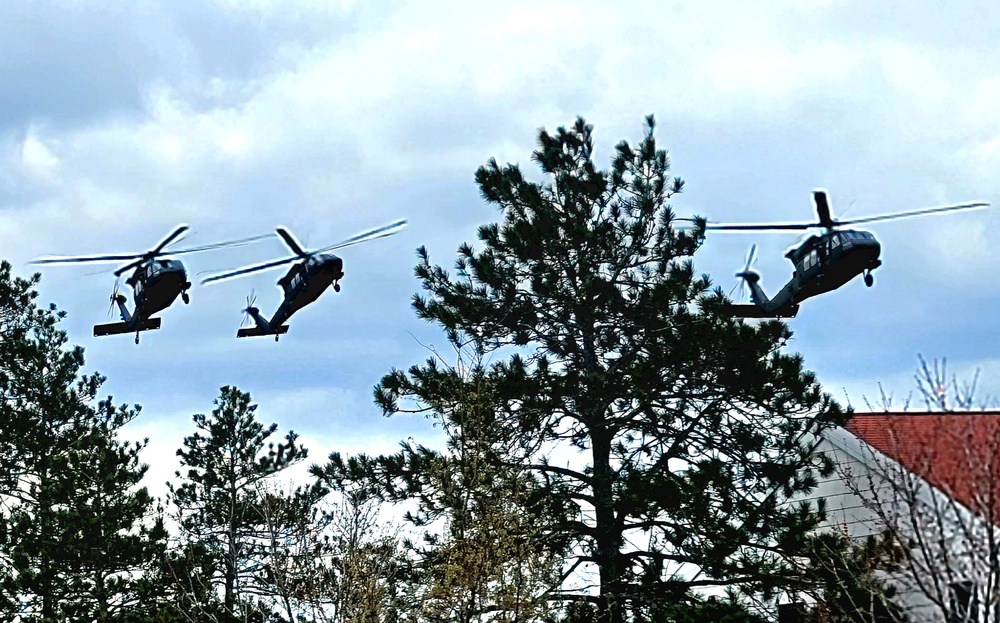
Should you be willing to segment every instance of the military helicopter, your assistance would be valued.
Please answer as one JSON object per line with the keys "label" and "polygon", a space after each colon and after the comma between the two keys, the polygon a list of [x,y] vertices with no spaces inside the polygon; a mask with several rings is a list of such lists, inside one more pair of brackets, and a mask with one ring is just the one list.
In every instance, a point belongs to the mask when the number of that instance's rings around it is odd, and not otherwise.
{"label": "military helicopter", "polygon": [[332,284],[337,293],[341,289],[339,281],[344,276],[343,259],[329,252],[342,248],[395,234],[405,226],[407,220],[399,219],[387,225],[360,233],[336,244],[312,251],[306,252],[287,229],[278,227],[275,231],[293,253],[291,257],[250,266],[208,277],[200,283],[205,284],[231,278],[296,262],[277,283],[282,289],[284,298],[270,320],[266,320],[254,305],[255,297],[247,299],[247,306],[244,310],[244,323],[249,316],[256,325],[247,329],[242,326],[237,333],[237,338],[270,335],[274,335],[276,343],[280,336],[288,331],[288,325],[284,324],[296,311],[313,302]]}
{"label": "military helicopter", "polygon": [[874,283],[872,272],[881,265],[879,242],[870,232],[839,228],[848,225],[898,219],[950,211],[989,207],[987,202],[975,202],[840,221],[833,218],[825,190],[817,189],[813,193],[818,219],[815,223],[743,224],[708,224],[706,230],[737,232],[758,231],[791,231],[824,228],[824,233],[813,235],[784,254],[794,265],[791,280],[772,298],[768,298],[759,284],[760,275],[751,269],[755,250],[753,246],[744,269],[736,274],[749,289],[752,304],[730,304],[729,309],[734,316],[749,318],[786,318],[796,316],[801,301],[838,288],[858,275],[862,275],[866,286],[871,287]]}
{"label": "military helicopter", "polygon": [[[190,302],[188,291],[192,284],[188,281],[183,264],[178,260],[162,257],[244,245],[271,236],[269,234],[243,239],[172,251],[167,251],[168,246],[179,241],[181,235],[190,228],[186,225],[180,225],[155,247],[145,253],[116,255],[100,255],[68,257],[57,256],[35,260],[31,264],[53,264],[131,261],[115,270],[116,282],[111,298],[110,311],[117,303],[122,322],[94,325],[94,337],[135,332],[135,343],[139,344],[139,335],[142,331],[160,329],[161,318],[151,316],[170,306],[179,294],[186,305]],[[131,276],[126,279],[126,284],[132,287],[135,305],[133,312],[127,310],[125,296],[119,292],[120,275],[135,268]]]}

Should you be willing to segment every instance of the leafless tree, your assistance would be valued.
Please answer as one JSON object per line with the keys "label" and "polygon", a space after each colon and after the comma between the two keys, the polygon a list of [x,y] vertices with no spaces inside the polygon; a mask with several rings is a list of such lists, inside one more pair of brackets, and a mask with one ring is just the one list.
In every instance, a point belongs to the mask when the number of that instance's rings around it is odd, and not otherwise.
{"label": "leafless tree", "polygon": [[[914,376],[917,394],[916,399],[924,404],[926,410],[946,412],[980,410],[997,407],[997,401],[991,395],[977,395],[980,370],[975,369],[971,380],[967,379],[960,382],[956,374],[948,375],[947,358],[935,359],[929,363],[922,355],[918,354],[919,366]],[[900,406],[894,405],[894,393],[888,391],[879,383],[879,398],[873,402],[867,396],[863,396],[863,401],[869,411],[897,412],[905,412],[909,410],[915,397],[912,391],[907,393]]]}
{"label": "leafless tree", "polygon": [[[406,515],[414,530],[406,543],[406,572],[395,575],[405,580],[393,593],[407,606],[399,612],[400,620],[439,623],[525,623],[542,620],[548,613],[564,608],[556,595],[565,577],[562,552],[552,546],[550,514],[554,512],[531,476],[516,462],[501,458],[533,453],[534,448],[522,448],[509,430],[510,425],[496,416],[496,393],[481,354],[470,347],[456,346],[456,358],[452,364],[430,347],[435,362],[451,374],[448,390],[438,405],[434,424],[443,430],[447,449],[437,451],[406,442],[402,453],[393,457],[408,463],[414,482],[394,484],[406,493],[388,494],[377,485],[378,495],[411,510]],[[345,551],[357,551],[362,565],[372,565],[364,551],[350,546]],[[326,470],[314,467],[316,476],[331,481]],[[349,578],[351,567],[345,560],[342,573]],[[353,540],[345,530],[341,537],[349,545]]]}
{"label": "leafless tree", "polygon": [[329,578],[327,567],[324,562],[328,554],[329,546],[322,536],[328,524],[315,496],[308,490],[297,488],[289,493],[277,483],[269,480],[256,483],[257,503],[254,510],[259,516],[261,533],[257,535],[261,542],[263,555],[259,572],[249,587],[258,599],[267,602],[290,621],[298,621],[301,614],[314,621],[324,621],[318,587],[324,586]]}
{"label": "leafless tree", "polygon": [[394,620],[395,589],[401,558],[398,535],[391,525],[380,520],[378,509],[374,502],[347,491],[336,492],[330,497],[339,497],[339,502],[313,500],[308,491],[298,490],[289,495],[272,481],[259,486],[259,512],[267,533],[260,535],[266,542],[266,560],[254,588],[255,598],[267,601],[290,621],[308,620],[317,623],[377,623]]}
{"label": "leafless tree", "polygon": [[331,585],[335,605],[336,623],[380,623],[397,620],[401,604],[400,596],[407,562],[404,556],[398,526],[382,521],[375,501],[355,492],[343,492],[339,506],[331,514],[331,536],[335,554],[332,560],[335,581]]}
{"label": "leafless tree", "polygon": [[[892,579],[926,606],[914,611],[914,619],[985,623],[1000,621],[1000,413],[983,413],[983,409],[993,401],[976,396],[978,370],[971,381],[960,383],[954,376],[948,377],[945,359],[929,365],[921,356],[916,378],[918,395],[931,413],[886,415],[868,423],[881,430],[868,429],[866,436],[876,447],[863,443],[861,463],[841,468],[850,490],[862,499],[876,527],[904,546],[901,569]],[[882,411],[889,412],[892,400],[882,392]],[[866,426],[862,417],[856,417],[854,426]]]}

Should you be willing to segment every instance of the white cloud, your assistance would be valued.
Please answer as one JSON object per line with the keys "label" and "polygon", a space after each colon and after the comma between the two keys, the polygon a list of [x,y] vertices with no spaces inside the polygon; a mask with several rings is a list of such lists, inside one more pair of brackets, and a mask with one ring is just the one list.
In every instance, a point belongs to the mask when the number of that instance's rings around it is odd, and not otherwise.
{"label": "white cloud", "polygon": [[[1000,164],[1000,81],[994,48],[930,33],[986,29],[996,21],[985,13],[978,23],[917,7],[906,10],[907,30],[884,16],[894,11],[847,0],[823,3],[625,3],[330,3],[221,0],[214,4],[145,4],[113,24],[102,14],[73,14],[54,25],[66,45],[45,51],[55,70],[33,77],[0,60],[0,81],[31,95],[0,129],[0,227],[5,233],[5,253],[23,274],[25,261],[42,254],[142,251],[182,221],[196,226],[199,243],[257,233],[283,223],[314,247],[403,215],[412,227],[400,236],[348,250],[344,292],[325,296],[294,318],[292,331],[283,342],[234,340],[244,295],[255,287],[268,311],[277,303],[273,272],[194,292],[191,307],[167,310],[163,329],[133,349],[130,340],[90,339],[89,324],[103,320],[112,280],[81,278],[91,267],[46,269],[42,296],[70,309],[74,340],[86,344],[90,365],[108,374],[129,400],[148,403],[237,381],[280,420],[323,448],[388,448],[427,422],[375,416],[367,393],[382,373],[422,359],[407,331],[431,331],[408,312],[414,247],[426,242],[435,261],[449,267],[456,245],[497,212],[480,201],[471,175],[489,157],[528,164],[537,128],[570,123],[578,113],[596,125],[601,155],[622,138],[638,139],[644,114],[657,114],[661,137],[690,186],[674,205],[683,214],[695,207],[715,221],[807,217],[809,188],[822,184],[844,205],[857,198],[854,216],[997,195]],[[819,358],[828,374],[847,378],[872,356],[866,331],[910,319],[945,316],[974,294],[998,303],[991,250],[994,218],[988,214],[872,227],[884,243],[884,265],[877,289],[849,288],[808,302],[794,324],[807,362]],[[222,254],[184,257],[191,273],[279,257],[285,249],[267,243]],[[188,420],[149,411],[141,419],[160,450],[148,452],[166,465]],[[996,328],[986,316],[953,320],[956,357],[982,360],[989,345],[975,337]],[[711,238],[697,261],[725,283],[752,240],[726,245]],[[931,339],[920,327],[879,354],[887,370],[905,369]],[[789,239],[760,240],[761,265],[775,289],[788,270],[780,255]],[[105,20],[99,50],[116,49],[133,62],[102,65],[80,51],[94,48],[86,19]],[[934,296],[950,283],[949,297]]]}
{"label": "white cloud", "polygon": [[48,181],[52,180],[55,170],[59,164],[59,160],[50,148],[32,132],[28,134],[21,144],[20,149],[21,162],[27,175],[34,179],[38,179]]}

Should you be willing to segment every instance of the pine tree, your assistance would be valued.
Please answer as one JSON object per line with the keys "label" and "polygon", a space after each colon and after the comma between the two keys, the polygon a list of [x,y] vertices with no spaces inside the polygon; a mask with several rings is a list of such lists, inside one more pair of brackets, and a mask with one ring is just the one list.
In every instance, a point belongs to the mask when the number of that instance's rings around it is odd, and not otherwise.
{"label": "pine tree", "polygon": [[14,512],[11,521],[13,529],[30,549],[47,536],[37,528],[51,525],[55,548],[51,556],[57,579],[58,614],[68,620],[109,621],[136,620],[146,609],[142,592],[153,562],[160,554],[165,544],[166,533],[160,520],[153,516],[153,499],[140,483],[149,466],[139,463],[139,454],[146,442],[127,444],[117,439],[117,430],[135,415],[135,411],[112,408],[110,401],[104,401],[92,422],[92,430],[61,456],[54,458],[47,479],[41,487],[52,487],[54,504],[48,508],[23,505]]}
{"label": "pine tree", "polygon": [[58,522],[58,538],[64,550],[61,555],[72,571],[66,578],[62,588],[65,598],[64,612],[69,620],[114,621],[136,620],[149,609],[142,593],[153,563],[163,552],[167,535],[161,519],[154,515],[153,498],[140,483],[149,467],[139,461],[139,454],[149,440],[128,444],[118,440],[117,431],[138,412],[111,408],[107,400],[95,419],[93,433],[67,457],[68,477],[64,487],[63,510]]}
{"label": "pine tree", "polygon": [[810,596],[807,620],[811,623],[905,623],[910,620],[904,608],[895,602],[896,589],[886,579],[898,574],[905,560],[903,547],[888,530],[880,535],[870,535],[864,539],[854,539],[843,529],[811,535],[800,562],[804,564],[801,593]]}
{"label": "pine tree", "polygon": [[[559,521],[555,546],[572,546],[566,568],[596,575],[597,595],[573,589],[571,575],[555,599],[592,602],[601,622],[620,623],[650,606],[684,602],[696,588],[731,587],[768,597],[793,573],[786,561],[821,520],[823,508],[788,500],[814,487],[817,472],[829,473],[829,462],[811,452],[810,437],[841,421],[842,412],[804,368],[801,357],[783,352],[792,334],[777,320],[752,324],[726,316],[724,294],[694,272],[692,257],[704,240],[704,219],[680,230],[668,201],[683,189],[683,180],[669,177],[669,158],[656,144],[652,116],[644,139],[636,148],[620,142],[607,172],[593,163],[592,127],[581,120],[552,134],[541,130],[533,160],[541,167],[542,181],[529,181],[517,166],[490,162],[475,173],[483,198],[500,209],[504,220],[479,227],[480,251],[465,243],[459,247],[455,277],[432,263],[426,248],[419,248],[416,275],[427,294],[414,296],[416,315],[441,327],[455,347],[473,349],[485,357],[498,430],[506,432],[492,443],[496,464],[530,473],[551,504],[571,506],[571,518]],[[454,417],[455,376],[432,358],[423,365],[387,374],[376,388],[375,399],[388,416],[415,407],[446,419]],[[399,455],[329,464],[329,479],[378,479],[387,491],[419,491],[421,448],[405,447]]]}
{"label": "pine tree", "polygon": [[211,415],[195,414],[193,420],[198,432],[186,438],[177,453],[185,470],[177,473],[181,485],[168,484],[171,498],[177,512],[179,523],[190,540],[214,558],[218,571],[212,578],[213,585],[221,586],[225,610],[234,615],[257,604],[248,599],[240,600],[263,575],[269,532],[263,509],[260,484],[288,467],[306,458],[308,450],[296,444],[297,434],[289,432],[277,447],[266,441],[277,429],[276,423],[266,427],[256,419],[257,405],[251,403],[250,395],[234,387],[227,386],[222,388]]}
{"label": "pine tree", "polygon": [[129,445],[118,440],[117,430],[138,414],[138,408],[116,407],[110,398],[94,403],[104,379],[101,375],[78,376],[84,362],[82,348],[68,348],[66,334],[57,327],[64,315],[52,306],[42,310],[36,306],[38,274],[27,280],[12,277],[9,263],[0,263],[0,409],[0,493],[5,501],[2,528],[4,619],[19,613],[22,620],[121,620],[139,606],[135,595],[156,542],[162,537],[157,524],[146,522],[152,499],[138,484],[147,468],[137,460],[143,444]]}

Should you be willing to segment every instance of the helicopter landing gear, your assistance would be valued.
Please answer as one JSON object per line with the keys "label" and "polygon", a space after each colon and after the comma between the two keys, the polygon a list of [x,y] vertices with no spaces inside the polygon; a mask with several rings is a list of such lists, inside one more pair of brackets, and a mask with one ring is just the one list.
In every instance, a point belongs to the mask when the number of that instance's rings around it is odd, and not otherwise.
{"label": "helicopter landing gear", "polygon": [[277,343],[279,340],[279,335],[275,335],[275,342]]}
{"label": "helicopter landing gear", "polygon": [[140,340],[139,336],[139,332],[137,332],[134,341],[136,345],[138,345]]}
{"label": "helicopter landing gear", "polygon": [[874,282],[873,276],[870,271],[866,271],[864,275],[864,282],[867,287],[872,287]]}
{"label": "helicopter landing gear", "polygon": [[189,294],[186,291],[181,294],[183,302],[186,304],[189,304],[190,300]]}
{"label": "helicopter landing gear", "polygon": [[335,283],[334,286],[334,288],[335,292],[339,292],[341,291],[341,287],[339,283]]}

